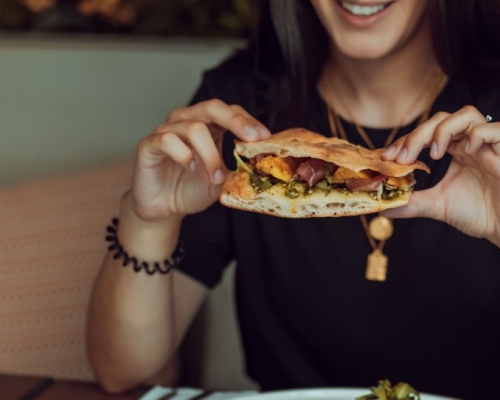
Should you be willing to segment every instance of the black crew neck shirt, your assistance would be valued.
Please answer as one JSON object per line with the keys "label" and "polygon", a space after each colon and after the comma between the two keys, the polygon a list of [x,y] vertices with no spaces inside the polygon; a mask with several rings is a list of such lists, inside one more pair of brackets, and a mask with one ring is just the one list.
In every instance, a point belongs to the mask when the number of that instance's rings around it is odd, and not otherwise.
{"label": "black crew neck shirt", "polygon": [[[383,379],[408,382],[421,391],[472,400],[500,398],[497,363],[500,359],[500,250],[486,240],[469,237],[444,223],[422,218],[395,220],[395,234],[387,241],[384,250],[389,260],[387,282],[369,282],[364,278],[367,256],[372,250],[359,217],[297,219],[287,219],[230,209],[217,203],[205,211],[186,218],[180,234],[188,253],[179,269],[210,288],[216,285],[230,259],[237,259],[236,296],[239,324],[244,347],[247,373],[265,390],[292,388],[338,386],[368,387]],[[240,104],[252,114],[257,113],[243,88],[254,85],[250,62],[245,55],[238,55],[206,74],[194,102],[216,97],[230,104]],[[432,114],[438,111],[453,112],[471,103],[485,114],[498,115],[500,96],[495,88],[468,90],[450,81],[434,104]],[[416,171],[417,190],[428,188],[438,183],[447,171],[450,156],[434,162],[425,150],[420,157],[431,169],[431,174]],[[318,93],[310,94],[307,128],[330,137],[326,106]],[[390,129],[365,129],[377,147],[382,147]],[[343,121],[350,142],[365,145],[354,126]],[[229,168],[233,168],[231,134],[225,139],[224,156]],[[398,137],[408,133],[416,126],[416,121],[398,131]]]}

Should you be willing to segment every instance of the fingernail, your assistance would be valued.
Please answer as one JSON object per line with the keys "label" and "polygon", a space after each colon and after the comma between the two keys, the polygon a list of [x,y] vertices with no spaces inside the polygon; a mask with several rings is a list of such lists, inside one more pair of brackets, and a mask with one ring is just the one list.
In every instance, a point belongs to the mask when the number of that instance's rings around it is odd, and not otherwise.
{"label": "fingernail", "polygon": [[258,126],[257,129],[260,134],[261,139],[265,139],[270,137],[271,135],[270,131],[266,128],[263,126]]}
{"label": "fingernail", "polygon": [[403,161],[407,158],[408,154],[408,150],[407,148],[403,148],[398,158],[399,158],[399,160]]}
{"label": "fingernail", "polygon": [[470,141],[467,141],[465,148],[465,152],[468,153],[470,153],[470,149],[471,145],[470,146]]}
{"label": "fingernail", "polygon": [[192,172],[194,172],[196,168],[196,164],[194,160],[193,159],[189,165],[189,170]]}
{"label": "fingernail", "polygon": [[255,127],[248,125],[244,127],[244,131],[247,137],[251,140],[257,140],[259,136],[259,133]]}
{"label": "fingernail", "polygon": [[438,146],[436,141],[434,141],[431,146],[431,155],[433,158],[437,157],[438,153]]}
{"label": "fingernail", "polygon": [[223,183],[224,179],[224,175],[222,170],[220,169],[218,169],[214,174],[214,182],[215,184],[219,184]]}
{"label": "fingernail", "polygon": [[396,149],[396,147],[394,146],[390,146],[390,147],[386,149],[383,153],[383,156],[389,157],[393,155],[395,153]]}

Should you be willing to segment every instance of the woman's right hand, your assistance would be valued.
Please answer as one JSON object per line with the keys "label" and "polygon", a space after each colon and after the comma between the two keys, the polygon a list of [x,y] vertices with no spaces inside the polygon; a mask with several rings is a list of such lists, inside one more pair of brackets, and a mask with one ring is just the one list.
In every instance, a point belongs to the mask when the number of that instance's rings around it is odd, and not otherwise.
{"label": "woman's right hand", "polygon": [[165,124],[158,127],[153,133],[142,140],[138,147],[133,183],[130,195],[134,211],[141,220],[149,222],[160,221],[173,216],[183,216],[202,211],[217,201],[228,170],[224,164],[221,156],[223,133],[228,130],[244,141],[256,141],[270,137],[270,132],[259,122],[239,106],[226,104],[215,99],[202,102],[192,106],[174,110],[169,116]]}

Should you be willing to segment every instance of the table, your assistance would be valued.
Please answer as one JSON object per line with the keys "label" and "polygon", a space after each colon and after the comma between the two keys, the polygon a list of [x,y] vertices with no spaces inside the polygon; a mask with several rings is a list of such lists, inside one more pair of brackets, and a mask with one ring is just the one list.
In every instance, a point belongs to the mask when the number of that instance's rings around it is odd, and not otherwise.
{"label": "table", "polygon": [[88,383],[64,381],[56,381],[46,378],[18,376],[4,375],[0,375],[0,399],[5,400],[102,400],[137,400],[150,389],[147,387],[142,387],[120,395],[107,395],[94,383]]}

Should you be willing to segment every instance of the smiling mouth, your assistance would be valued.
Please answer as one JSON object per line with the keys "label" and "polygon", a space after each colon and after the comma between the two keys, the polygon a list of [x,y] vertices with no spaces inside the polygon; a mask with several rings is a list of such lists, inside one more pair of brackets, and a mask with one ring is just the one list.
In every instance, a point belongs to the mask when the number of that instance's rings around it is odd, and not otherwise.
{"label": "smiling mouth", "polygon": [[349,2],[345,2],[340,0],[336,0],[342,7],[344,9],[351,14],[360,17],[369,17],[373,15],[377,14],[383,11],[393,4],[393,2],[391,2],[375,5],[364,5],[354,4]]}

